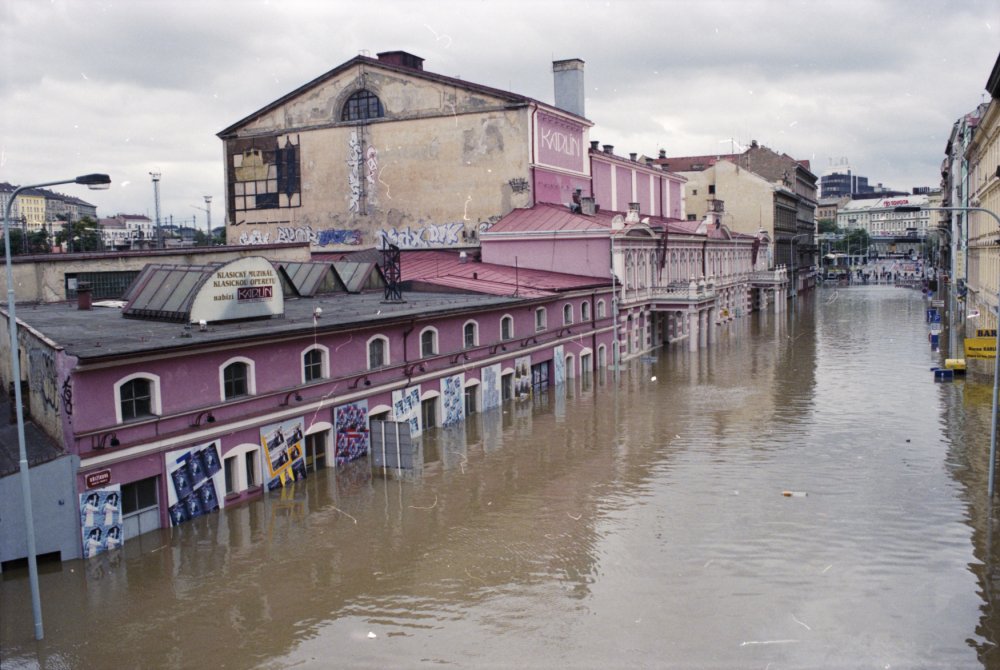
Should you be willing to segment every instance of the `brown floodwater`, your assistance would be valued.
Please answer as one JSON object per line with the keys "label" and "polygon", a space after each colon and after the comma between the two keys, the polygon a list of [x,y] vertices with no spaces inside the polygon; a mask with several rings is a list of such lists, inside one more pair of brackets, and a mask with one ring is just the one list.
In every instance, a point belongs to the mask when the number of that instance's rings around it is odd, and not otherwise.
{"label": "brown floodwater", "polygon": [[993,568],[1000,548],[986,496],[992,377],[977,373],[951,383],[936,383],[930,370],[946,357],[928,344],[925,302],[918,291],[883,286],[826,288],[800,296],[794,310],[736,321],[705,351],[690,354],[683,343],[630,364],[617,381],[611,371],[469,419],[463,426],[424,433],[424,468],[401,477],[373,475],[367,460],[317,473],[292,490],[127,541],[116,554],[40,567],[45,640],[34,642],[26,571],[7,571],[0,581],[0,651],[3,668],[381,668],[392,667],[959,668],[1000,666],[995,653],[1000,621],[994,610]]}

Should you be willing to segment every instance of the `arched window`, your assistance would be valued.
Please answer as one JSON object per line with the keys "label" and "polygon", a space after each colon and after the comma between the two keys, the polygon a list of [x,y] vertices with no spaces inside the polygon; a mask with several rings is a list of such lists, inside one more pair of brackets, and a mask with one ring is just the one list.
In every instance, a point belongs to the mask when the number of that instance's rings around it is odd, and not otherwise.
{"label": "arched window", "polygon": [[378,335],[371,338],[368,342],[367,350],[368,356],[368,369],[370,370],[382,367],[389,364],[389,344],[387,338],[380,335]]}
{"label": "arched window", "polygon": [[463,331],[463,346],[467,349],[472,348],[478,345],[478,324],[474,321],[469,321],[464,324]]}
{"label": "arched window", "polygon": [[565,304],[563,308],[563,325],[569,325],[573,323],[573,308],[572,304]]}
{"label": "arched window", "polygon": [[436,355],[438,353],[437,348],[437,331],[432,327],[422,330],[420,337],[421,357],[427,357]]}
{"label": "arched window", "polygon": [[510,340],[514,338],[513,319],[510,315],[505,315],[501,320],[501,326],[500,331],[501,340]]}
{"label": "arched window", "polygon": [[116,408],[116,419],[121,422],[137,420],[152,416],[156,416],[162,413],[159,389],[159,378],[155,375],[139,373],[126,377],[115,384]]}
{"label": "arched window", "polygon": [[547,326],[547,317],[546,308],[540,307],[535,310],[535,328],[536,332],[544,331]]}
{"label": "arched window", "polygon": [[378,118],[384,117],[384,109],[378,97],[366,89],[362,89],[351,95],[345,103],[342,110],[341,121],[355,121]]}
{"label": "arched window", "polygon": [[581,305],[581,320],[586,321],[590,320],[590,302],[584,301]]}
{"label": "arched window", "polygon": [[255,394],[254,363],[249,359],[240,357],[229,361],[221,368],[220,374],[223,400],[229,400]]}
{"label": "arched window", "polygon": [[597,318],[602,319],[606,317],[606,305],[605,300],[601,299],[597,301]]}
{"label": "arched window", "polygon": [[303,353],[302,382],[307,383],[329,377],[328,360],[326,347],[318,346],[314,346]]}

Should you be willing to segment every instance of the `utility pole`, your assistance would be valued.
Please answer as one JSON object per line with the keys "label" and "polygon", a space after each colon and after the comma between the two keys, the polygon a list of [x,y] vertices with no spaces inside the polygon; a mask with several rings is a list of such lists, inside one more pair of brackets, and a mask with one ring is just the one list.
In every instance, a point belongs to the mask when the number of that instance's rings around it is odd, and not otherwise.
{"label": "utility pole", "polygon": [[159,184],[161,173],[157,172],[150,172],[152,179],[154,191],[155,215],[156,248],[162,248],[161,222],[160,215],[160,197]]}
{"label": "utility pole", "polygon": [[211,205],[212,195],[204,195],[204,199],[207,206],[203,208],[192,204],[192,208],[198,209],[205,212],[207,217],[207,239],[206,243],[208,246],[212,246],[211,218]]}

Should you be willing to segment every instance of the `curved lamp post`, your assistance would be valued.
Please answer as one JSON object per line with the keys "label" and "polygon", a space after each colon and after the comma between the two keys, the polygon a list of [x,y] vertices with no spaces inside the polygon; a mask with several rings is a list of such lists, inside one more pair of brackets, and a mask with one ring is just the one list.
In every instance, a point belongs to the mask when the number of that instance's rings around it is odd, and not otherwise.
{"label": "curved lamp post", "polygon": [[35,633],[35,639],[42,640],[43,632],[35,550],[35,543],[28,463],[27,459],[20,378],[20,370],[15,309],[15,298],[10,241],[11,210],[17,196],[24,190],[73,183],[86,185],[92,189],[107,189],[112,181],[107,174],[88,174],[74,178],[18,187],[12,193],[6,205],[4,216],[4,234],[9,328],[12,370],[11,375],[13,382],[19,452],[19,462],[24,512],[28,562]]}

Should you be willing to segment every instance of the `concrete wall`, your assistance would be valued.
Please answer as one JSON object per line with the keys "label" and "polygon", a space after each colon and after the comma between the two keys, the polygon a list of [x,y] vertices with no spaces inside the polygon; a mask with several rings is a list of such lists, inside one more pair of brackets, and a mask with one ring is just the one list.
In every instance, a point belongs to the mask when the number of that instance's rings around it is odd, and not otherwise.
{"label": "concrete wall", "polygon": [[[225,142],[227,183],[232,190],[227,200],[227,242],[241,245],[306,240],[314,250],[347,250],[378,245],[384,237],[402,248],[447,247],[475,244],[481,227],[487,227],[514,208],[532,204],[530,181],[531,120],[527,106],[508,110],[503,100],[417,77],[367,67],[363,75],[356,69],[347,70],[247,124]],[[301,176],[297,192],[291,184],[277,197],[277,206],[260,207],[260,201],[247,199],[248,190],[265,187],[281,158],[275,152],[289,148],[285,158],[297,161]],[[378,96],[386,116],[364,123],[340,121],[343,104],[359,87],[362,75],[365,89]],[[263,165],[253,166],[249,161],[263,161]]]}
{"label": "concrete wall", "polygon": [[[66,300],[65,279],[66,274],[98,272],[137,271],[150,263],[202,265],[217,262],[224,262],[252,255],[260,255],[266,250],[259,248],[217,247],[192,247],[155,251],[71,254],[54,254],[14,257],[12,265],[15,287],[15,298],[18,303],[29,302],[47,303]],[[310,257],[309,247],[303,244],[293,245],[284,244],[267,246],[266,254],[269,259],[278,262],[309,261]],[[6,297],[6,272],[0,272],[0,289]]]}
{"label": "concrete wall", "polygon": [[[63,560],[80,558],[82,554],[79,502],[75,492],[75,475],[78,465],[77,457],[67,456],[30,468],[33,522],[35,534],[36,553],[40,555],[59,551]],[[0,478],[0,561],[16,560],[27,557],[24,511],[20,474]]]}
{"label": "concrete wall", "polygon": [[[762,229],[774,237],[774,187],[764,179],[727,161],[718,161],[714,166],[703,171],[683,172],[688,181],[685,185],[685,203],[688,214],[694,214],[699,221],[704,219],[707,212],[707,201],[710,197],[723,200],[726,213],[722,222],[733,231],[754,235]],[[715,185],[716,193],[710,196],[708,187],[711,183]]]}

